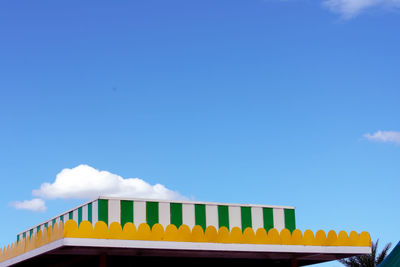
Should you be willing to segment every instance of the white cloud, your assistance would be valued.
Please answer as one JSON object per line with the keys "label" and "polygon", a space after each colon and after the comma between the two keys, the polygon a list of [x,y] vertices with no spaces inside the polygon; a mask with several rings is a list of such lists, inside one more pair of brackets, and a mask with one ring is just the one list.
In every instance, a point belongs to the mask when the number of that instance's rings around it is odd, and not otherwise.
{"label": "white cloud", "polygon": [[366,10],[373,7],[376,8],[388,8],[386,9],[400,8],[400,0],[324,0],[322,4],[333,12],[340,14],[344,19],[349,19],[354,17]]}
{"label": "white cloud", "polygon": [[17,209],[29,210],[32,211],[39,212],[43,212],[47,210],[45,203],[42,199],[38,198],[35,198],[31,200],[19,201],[11,202],[10,205]]}
{"label": "white cloud", "polygon": [[67,168],[58,173],[53,183],[43,183],[39,189],[33,190],[33,195],[48,199],[55,199],[57,198],[66,199],[70,198],[81,199],[95,198],[101,195],[106,196],[131,197],[159,199],[186,199],[185,197],[176,192],[171,190],[160,184],[152,185],[141,179],[137,178],[125,178],[107,171],[101,171],[87,165],[80,165],[71,169]]}
{"label": "white cloud", "polygon": [[392,131],[378,131],[372,134],[366,133],[368,134],[364,134],[364,137],[369,140],[388,143],[400,144],[400,132]]}

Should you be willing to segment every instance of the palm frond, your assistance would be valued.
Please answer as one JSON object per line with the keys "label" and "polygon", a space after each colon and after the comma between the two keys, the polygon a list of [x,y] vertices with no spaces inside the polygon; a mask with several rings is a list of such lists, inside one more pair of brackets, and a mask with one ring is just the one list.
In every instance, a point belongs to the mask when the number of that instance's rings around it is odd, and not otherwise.
{"label": "palm frond", "polygon": [[383,261],[385,259],[392,244],[390,243],[386,244],[386,245],[382,251],[379,255],[376,261],[376,263],[377,265]]}
{"label": "palm frond", "polygon": [[391,246],[391,243],[388,243],[377,257],[377,253],[379,241],[379,238],[375,243],[371,241],[371,253],[366,255],[360,255],[338,260],[339,262],[348,267],[375,267],[385,259]]}
{"label": "palm frond", "polygon": [[355,267],[359,266],[355,258],[353,257],[350,258],[337,260],[339,261],[339,262],[348,267]]}

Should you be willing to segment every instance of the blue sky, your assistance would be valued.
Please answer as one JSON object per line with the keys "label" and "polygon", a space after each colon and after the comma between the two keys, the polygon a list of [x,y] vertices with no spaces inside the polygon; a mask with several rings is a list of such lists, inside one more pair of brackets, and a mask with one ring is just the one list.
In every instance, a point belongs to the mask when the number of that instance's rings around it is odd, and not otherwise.
{"label": "blue sky", "polygon": [[[22,1],[0,0],[0,166],[1,176],[0,211],[3,216],[0,247],[15,240],[16,233],[86,201],[85,194],[50,196],[40,189],[43,183],[53,184],[62,169],[72,169],[82,164],[117,175],[126,179],[138,177],[150,185],[160,184],[170,191],[194,200],[295,206],[298,229],[367,231],[382,243],[399,241],[398,213],[400,160],[400,70],[398,66],[400,59],[400,3],[396,0],[364,1],[349,0],[291,1],[268,0],[168,1],[155,0],[137,1]],[[337,262],[323,266],[341,266]],[[40,199],[34,206],[29,200]]]}

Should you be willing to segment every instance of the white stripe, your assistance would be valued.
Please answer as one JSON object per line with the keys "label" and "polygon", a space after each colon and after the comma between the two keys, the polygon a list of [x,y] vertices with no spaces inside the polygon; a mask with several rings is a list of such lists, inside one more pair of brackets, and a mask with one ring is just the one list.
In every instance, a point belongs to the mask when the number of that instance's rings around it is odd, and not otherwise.
{"label": "white stripe", "polygon": [[82,221],[87,221],[88,219],[88,205],[86,205],[82,207]]}
{"label": "white stripe", "polygon": [[171,203],[165,202],[157,204],[159,205],[159,222],[164,228],[165,229],[170,223],[170,204]]}
{"label": "white stripe", "polygon": [[92,226],[95,227],[95,225],[98,221],[98,202],[97,200],[92,203]]}
{"label": "white stripe", "polygon": [[[307,254],[302,256],[305,258],[319,257],[324,256],[324,259],[335,259],[334,255],[328,254],[366,254],[371,253],[371,248],[367,246],[363,247],[339,246],[315,246],[293,245],[247,244],[222,243],[192,242],[180,242],[152,241],[144,242],[140,240],[99,239],[83,238],[64,238],[61,246],[65,248],[72,247],[115,248],[121,248],[125,249],[129,248],[138,249],[153,249],[154,253],[151,255],[160,256],[165,256],[165,251],[168,251],[168,256],[179,258],[183,254],[179,254],[179,250],[186,252],[190,251],[192,257],[197,257],[201,256],[211,258],[215,257],[251,259],[265,259],[267,255],[284,253],[283,255],[291,254],[290,256],[298,254]],[[226,252],[240,252],[237,254],[231,254]]]}
{"label": "white stripe", "polygon": [[[134,212],[135,208],[134,207],[134,203],[133,201],[132,208],[132,213],[133,219],[132,217],[132,222],[134,225],[134,215],[135,217]],[[137,229],[137,226],[136,227]]]}
{"label": "white stripe", "polygon": [[253,207],[252,206],[251,211],[252,227],[255,232],[260,228],[263,228],[263,212],[262,208],[257,207]]}
{"label": "white stripe", "polygon": [[73,211],[73,219],[77,224],[78,222],[78,209],[77,209]]}
{"label": "white stripe", "polygon": [[108,225],[111,225],[112,222],[116,222],[120,223],[120,200],[113,199],[109,199],[111,200],[108,200]]}
{"label": "white stripe", "polygon": [[218,220],[218,207],[214,205],[206,205],[206,227],[210,226],[214,226],[217,230],[219,229]]}
{"label": "white stripe", "polygon": [[239,227],[241,230],[241,208],[237,206],[229,206],[228,208],[229,222],[229,226],[230,230],[234,227]]}
{"label": "white stripe", "polygon": [[274,228],[276,228],[279,232],[283,229],[285,228],[284,221],[284,210],[280,208],[278,209],[274,208],[273,210],[273,214]]}
{"label": "white stripe", "polygon": [[137,228],[138,228],[141,223],[146,223],[146,202],[142,201],[134,201],[134,223]]}
{"label": "white stripe", "polygon": [[195,225],[195,213],[194,204],[182,204],[182,223],[188,225],[191,230]]}

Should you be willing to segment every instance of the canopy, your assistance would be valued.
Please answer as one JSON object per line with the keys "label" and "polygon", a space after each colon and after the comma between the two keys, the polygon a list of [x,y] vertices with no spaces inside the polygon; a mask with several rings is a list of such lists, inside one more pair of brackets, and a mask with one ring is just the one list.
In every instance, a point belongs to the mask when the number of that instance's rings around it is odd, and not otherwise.
{"label": "canopy", "polygon": [[387,267],[400,266],[400,241],[392,251],[378,267]]}

